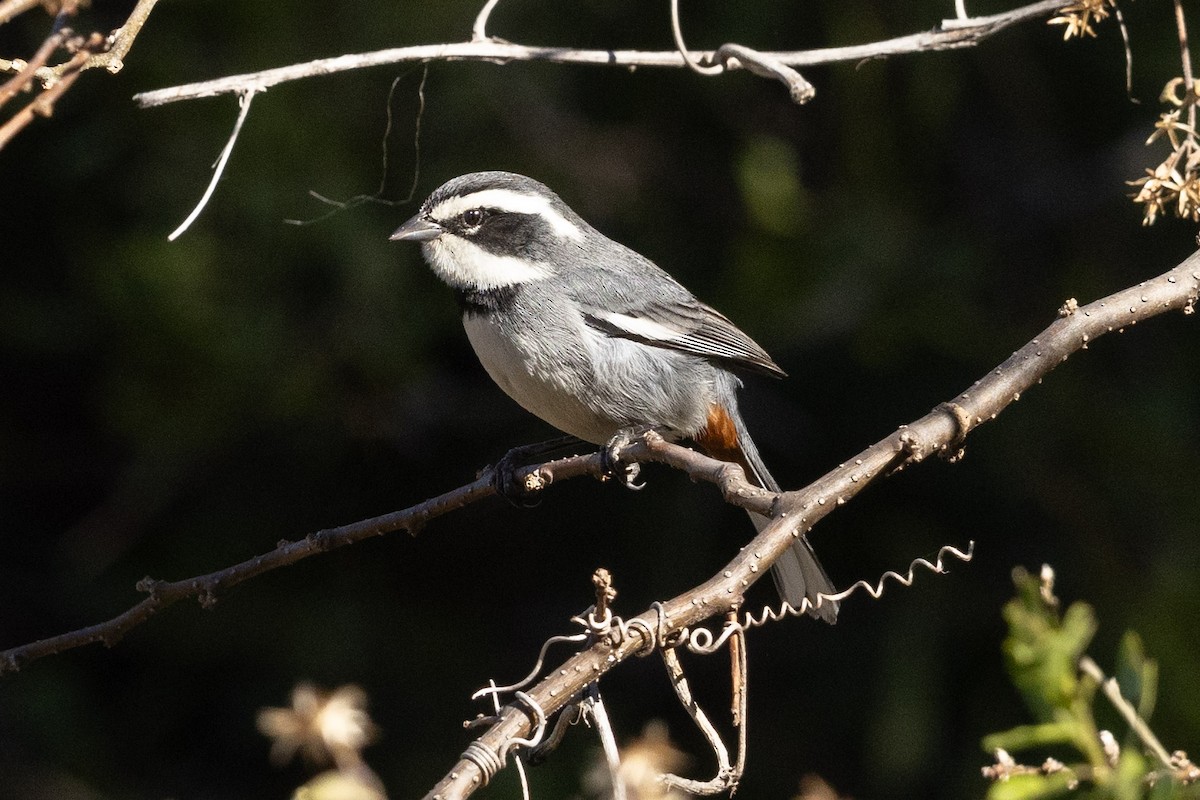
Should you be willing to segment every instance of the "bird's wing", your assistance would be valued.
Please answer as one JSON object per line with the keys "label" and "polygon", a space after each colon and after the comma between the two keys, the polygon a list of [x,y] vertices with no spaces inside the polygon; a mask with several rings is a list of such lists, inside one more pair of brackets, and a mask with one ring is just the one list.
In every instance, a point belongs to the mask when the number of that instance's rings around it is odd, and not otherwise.
{"label": "bird's wing", "polygon": [[785,373],[762,348],[721,313],[683,291],[683,296],[656,299],[644,302],[625,297],[626,302],[603,308],[585,301],[580,303],[586,323],[608,335],[637,341],[645,344],[679,351],[725,363],[730,366],[776,377],[783,377]]}

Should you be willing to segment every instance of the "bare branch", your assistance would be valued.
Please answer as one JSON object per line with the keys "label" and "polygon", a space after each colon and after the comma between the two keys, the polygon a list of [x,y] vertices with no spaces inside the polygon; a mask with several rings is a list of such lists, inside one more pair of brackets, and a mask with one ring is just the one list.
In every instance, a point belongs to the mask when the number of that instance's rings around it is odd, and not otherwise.
{"label": "bare branch", "polygon": [[19,93],[29,89],[36,78],[36,72],[47,63],[56,50],[63,46],[66,40],[72,33],[66,29],[60,29],[49,36],[43,43],[33,57],[20,68],[17,73],[0,87],[0,107]]}
{"label": "bare branch", "polygon": [[[257,575],[366,538],[400,530],[418,531],[425,522],[495,493],[489,473],[471,483],[406,509],[311,534],[302,540],[282,542],[273,550],[219,571],[174,582],[164,582],[145,577],[137,588],[150,596],[112,619],[81,629],[0,652],[0,675],[14,671],[37,659],[93,643],[103,643],[111,648],[130,630],[145,622],[157,612],[183,599],[197,598],[204,607],[214,603],[217,594]],[[586,469],[581,462],[559,468],[568,474],[582,474]],[[586,462],[586,457],[574,461]]]}
{"label": "bare branch", "polygon": [[620,768],[621,762],[614,732],[601,697],[597,683],[593,682],[587,687],[588,691],[581,704],[584,713],[590,717],[594,724],[601,742],[603,752],[611,783],[612,800],[624,800],[628,797],[625,781]]}
{"label": "bare branch", "polygon": [[104,52],[96,54],[84,64],[83,70],[101,67],[114,74],[120,71],[124,65],[123,59],[132,46],[158,0],[138,0],[137,4],[124,24],[112,34],[110,47]]}
{"label": "bare branch", "polygon": [[[83,3],[76,1],[62,3],[52,32],[30,61],[0,59],[0,71],[12,71],[18,73],[0,88],[0,106],[18,92],[28,90],[35,79],[42,82],[43,91],[0,126],[0,149],[39,116],[48,117],[52,115],[55,104],[85,70],[103,66],[111,73],[117,73],[123,66],[123,60],[158,0],[140,0],[122,27],[108,36],[95,32],[86,37],[73,35],[63,26],[66,19],[74,14]],[[0,25],[38,3],[22,0],[4,0],[0,5]],[[66,48],[71,56],[67,61],[53,66],[48,65],[49,58],[60,48]],[[55,4],[47,3],[48,8]]]}
{"label": "bare branch", "polygon": [[739,731],[739,754],[736,768],[730,760],[728,750],[715,727],[694,698],[676,651],[670,648],[662,648],[660,652],[670,680],[680,703],[707,740],[717,760],[717,772],[714,777],[706,781],[683,778],[673,774],[664,774],[660,779],[667,788],[678,788],[691,795],[711,795],[734,790],[740,780],[744,763],[744,740],[746,687],[744,681],[746,673],[745,645],[744,638],[740,635],[731,640],[732,673],[734,686],[734,708],[735,724]]}
{"label": "bare branch", "polygon": [[[71,59],[61,66],[62,71],[54,82],[18,111],[0,127],[0,149],[4,148],[13,138],[37,117],[47,118],[52,116],[56,103],[71,87],[77,79],[90,55],[103,47],[103,37],[94,33],[86,39],[79,37],[69,37],[64,41],[60,34],[70,34],[65,29],[59,33],[53,34],[39,50],[35,59],[47,57],[60,46],[67,46],[74,50]],[[22,87],[26,85],[24,75],[31,71],[27,68],[13,80],[20,79],[20,83],[13,85]],[[6,94],[12,81],[4,87]],[[0,102],[8,99],[0,95]],[[34,68],[35,73],[41,71]]]}
{"label": "bare branch", "polygon": [[[608,635],[566,661],[523,695],[548,716],[563,708],[587,685],[632,656],[652,650],[673,640],[681,631],[711,617],[726,613],[740,604],[742,594],[790,544],[793,537],[809,532],[814,524],[879,478],[933,454],[955,455],[970,430],[995,417],[1061,363],[1099,337],[1172,310],[1192,314],[1200,292],[1200,252],[1162,275],[1087,305],[1064,304],[1058,319],[1012,356],[956,398],[878,442],[803,489],[779,494],[771,515],[774,519],[723,570],[705,583],[627,621],[621,630],[629,635]],[[712,460],[649,436],[623,452],[623,457],[659,461],[683,468],[695,478],[716,481],[729,501],[761,509],[762,492],[748,485],[736,465],[711,466]],[[494,724],[472,744],[476,749],[505,754],[513,740],[530,733],[530,720],[521,706],[509,704],[500,711]],[[462,758],[426,796],[425,800],[453,800],[470,796],[483,780],[477,764]]]}
{"label": "bare branch", "polygon": [[[1189,43],[1185,17],[1180,0],[1175,0],[1174,5],[1175,19],[1181,54],[1181,64],[1182,74],[1186,96],[1194,96],[1193,87],[1193,79]],[[1188,105],[1188,124],[1194,129],[1196,122],[1196,111],[1195,102]]]}
{"label": "bare branch", "polygon": [[[792,541],[876,479],[933,454],[954,455],[970,429],[994,417],[1059,364],[1100,336],[1168,311],[1193,312],[1200,288],[1200,254],[1195,254],[1168,273],[1083,307],[1065,303],[1056,322],[963,394],[869,448],[804,489],[776,496],[750,484],[739,466],[721,462],[650,435],[633,443],[622,454],[630,459],[663,463],[686,472],[690,477],[718,485],[726,502],[776,518],[718,576],[666,605],[662,613],[671,620],[662,630],[672,632],[733,608],[743,588],[753,583]],[[372,536],[404,529],[415,533],[425,522],[496,493],[490,470],[475,481],[409,508],[316,533],[230,567],[204,575],[169,583],[146,578],[137,587],[150,596],[116,617],[91,626],[0,652],[0,675],[44,657],[100,641],[110,647],[157,612],[185,598],[196,598],[205,606],[214,602],[217,593],[266,572]],[[556,480],[602,474],[598,455],[562,459],[522,470],[546,487]],[[657,612],[646,611],[641,623],[656,631]],[[546,703],[547,714],[559,710],[564,697],[557,687],[558,701]],[[624,657],[647,645],[643,642],[621,652]],[[506,735],[513,723],[492,729]],[[594,665],[584,653],[581,664]],[[593,662],[600,670],[605,658]]]}
{"label": "bare branch", "polygon": [[[309,62],[137,94],[133,99],[145,108],[180,101],[227,94],[240,94],[252,89],[260,91],[285,82],[358,69],[396,63],[460,60],[497,62],[534,61],[628,68],[635,67],[685,67],[684,58],[679,51],[585,50],[563,47],[526,46],[486,39],[468,42],[404,47],[316,60]],[[936,29],[880,42],[854,46],[761,54],[768,60],[792,67],[882,58],[904,54],[970,47],[1012,25],[1048,15],[1061,5],[1061,0],[1041,0],[997,15],[965,19],[944,20]],[[703,60],[718,61],[715,51],[695,54]]]}

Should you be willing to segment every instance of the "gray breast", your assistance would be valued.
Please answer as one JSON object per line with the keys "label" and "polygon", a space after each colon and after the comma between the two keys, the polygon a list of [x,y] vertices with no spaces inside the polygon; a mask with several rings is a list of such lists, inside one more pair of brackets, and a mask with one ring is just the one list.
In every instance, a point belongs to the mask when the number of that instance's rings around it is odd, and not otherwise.
{"label": "gray breast", "polygon": [[709,405],[714,399],[718,368],[704,359],[626,339],[611,336],[588,325],[573,300],[549,294],[545,286],[525,285],[515,296],[505,297],[505,309],[464,306],[464,329],[485,370],[506,393],[527,410],[562,431],[594,443],[605,443],[622,428],[647,425],[667,428],[685,436],[697,433],[705,422]]}

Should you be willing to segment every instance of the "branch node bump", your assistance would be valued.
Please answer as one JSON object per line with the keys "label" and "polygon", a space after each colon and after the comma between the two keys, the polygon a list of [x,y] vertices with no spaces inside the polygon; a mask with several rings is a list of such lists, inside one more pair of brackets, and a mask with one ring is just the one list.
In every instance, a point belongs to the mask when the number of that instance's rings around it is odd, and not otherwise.
{"label": "branch node bump", "polygon": [[906,455],[909,462],[916,463],[920,463],[927,455],[924,444],[916,434],[907,430],[903,430],[898,437],[898,451]]}
{"label": "branch node bump", "polygon": [[159,588],[163,582],[147,575],[135,584],[135,590],[149,595],[153,598],[156,597]]}
{"label": "branch node bump", "polygon": [[209,585],[204,587],[197,597],[197,601],[201,608],[206,610],[210,610],[215,607],[218,601],[212,586]]}
{"label": "branch node bump", "polygon": [[540,469],[529,472],[523,477],[523,487],[525,492],[530,493],[534,493],[539,492],[549,485],[550,482]]}
{"label": "branch node bump", "polygon": [[499,722],[499,717],[494,715],[484,715],[481,713],[476,715],[472,720],[464,720],[463,725],[464,730],[471,730],[483,727],[489,727]]}
{"label": "branch node bump", "polygon": [[[955,463],[965,457],[965,449],[961,446],[971,429],[971,419],[969,414],[962,406],[952,402],[947,402],[942,404],[937,408],[948,413],[953,419],[956,425],[956,432],[953,439],[939,450],[939,454],[950,462]],[[1014,400],[1019,398],[1018,394]]]}

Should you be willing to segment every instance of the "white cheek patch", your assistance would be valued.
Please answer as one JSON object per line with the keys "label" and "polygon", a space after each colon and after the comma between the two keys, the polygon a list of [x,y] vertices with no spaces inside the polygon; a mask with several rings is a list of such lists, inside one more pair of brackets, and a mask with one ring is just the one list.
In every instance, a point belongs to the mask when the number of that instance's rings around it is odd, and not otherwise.
{"label": "white cheek patch", "polygon": [[583,232],[552,205],[548,198],[505,189],[486,189],[466,195],[447,199],[430,209],[429,216],[440,221],[450,219],[468,210],[478,208],[489,208],[504,212],[533,215],[543,218],[554,232],[561,237],[577,241],[583,240]]}
{"label": "white cheek patch", "polygon": [[515,285],[545,278],[553,273],[548,265],[530,260],[492,254],[473,243],[452,235],[445,235],[423,244],[424,253],[431,268],[444,281],[452,287],[478,289],[492,289]]}
{"label": "white cheek patch", "polygon": [[612,312],[600,312],[595,314],[596,317],[632,336],[651,341],[663,342],[678,341],[684,336],[684,332],[676,328],[642,317],[638,317]]}

